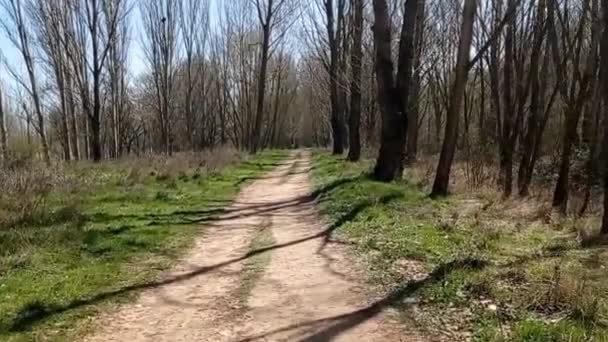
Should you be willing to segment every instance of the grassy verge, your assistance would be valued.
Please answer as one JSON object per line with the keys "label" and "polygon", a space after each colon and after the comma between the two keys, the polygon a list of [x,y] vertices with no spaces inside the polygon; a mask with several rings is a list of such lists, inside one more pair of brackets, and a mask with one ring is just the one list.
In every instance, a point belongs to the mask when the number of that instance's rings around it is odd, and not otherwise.
{"label": "grassy verge", "polygon": [[[237,293],[241,306],[246,307],[252,291],[257,282],[262,276],[265,269],[271,260],[271,252],[268,251],[263,253],[257,254],[246,260],[240,286]],[[275,242],[271,228],[271,223],[269,220],[265,220],[258,229],[259,229],[249,246],[249,250],[252,251],[261,250],[273,246]]]}
{"label": "grassy verge", "polygon": [[431,200],[419,186],[404,181],[386,184],[376,182],[365,176],[372,165],[368,162],[352,164],[318,152],[314,157],[313,178],[323,214],[332,222],[342,222],[334,234],[339,238],[353,243],[356,251],[369,264],[371,280],[392,290],[388,298],[391,305],[400,307],[423,327],[434,333],[444,334],[455,340],[472,339],[478,341],[608,341],[606,320],[608,312],[608,251],[602,246],[583,246],[567,224],[549,224],[540,219],[522,218],[507,212],[499,200],[456,197],[437,201]]}
{"label": "grassy verge", "polygon": [[85,185],[70,192],[52,194],[48,201],[49,214],[35,221],[0,230],[0,340],[17,341],[42,340],[71,340],[74,336],[84,332],[89,326],[83,318],[91,316],[109,304],[130,298],[137,287],[152,280],[188,248],[205,223],[216,217],[238,192],[240,186],[273,168],[286,156],[286,152],[266,152],[257,156],[205,175],[194,170],[176,175],[154,172],[138,177],[108,165],[83,167],[76,170]]}

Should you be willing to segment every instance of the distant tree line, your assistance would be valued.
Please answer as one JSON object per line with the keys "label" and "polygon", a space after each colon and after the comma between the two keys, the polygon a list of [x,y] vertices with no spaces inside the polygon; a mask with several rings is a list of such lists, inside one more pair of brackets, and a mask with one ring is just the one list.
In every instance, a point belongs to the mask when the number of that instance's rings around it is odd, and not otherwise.
{"label": "distant tree line", "polygon": [[[483,168],[495,167],[499,170],[498,185],[505,196],[529,196],[533,178],[549,169],[554,186],[552,206],[559,212],[585,212],[593,195],[608,186],[608,62],[607,0],[475,0],[453,1],[421,0],[177,0],[0,0],[0,26],[19,53],[20,64],[3,63],[0,97],[0,155],[4,161],[16,154],[27,154],[43,161],[118,158],[129,154],[195,151],[226,144],[254,153],[267,147],[325,146],[355,162],[364,150],[377,150],[377,162],[373,172],[377,179],[388,182],[401,177],[404,169],[416,163],[420,155],[438,154],[431,196],[447,196],[455,160],[466,163],[468,176],[480,183]],[[580,208],[569,206],[573,190],[585,198]],[[134,63],[145,63],[144,72],[136,76],[128,67]],[[133,56],[134,44],[140,45],[144,56]]]}

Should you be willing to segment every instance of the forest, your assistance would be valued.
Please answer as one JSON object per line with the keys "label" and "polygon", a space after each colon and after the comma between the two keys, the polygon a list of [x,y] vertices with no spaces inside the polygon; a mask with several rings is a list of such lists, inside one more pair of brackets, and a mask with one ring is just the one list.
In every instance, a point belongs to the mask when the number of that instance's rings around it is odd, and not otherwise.
{"label": "forest", "polygon": [[[403,337],[426,341],[603,341],[608,338],[608,85],[608,0],[0,0],[0,317],[0,340],[148,340],[137,320],[118,323],[109,312],[136,316],[142,321],[161,321],[160,314],[173,318],[171,325],[157,327],[161,340],[256,341],[268,337],[274,341],[400,341]],[[231,333],[212,335],[214,312],[178,315],[168,307],[148,308],[145,301],[157,287],[177,298],[195,296],[197,305],[209,306],[195,291],[207,291],[210,298],[235,301],[225,317]],[[327,300],[348,303],[385,296],[371,306],[353,308],[344,303],[308,316],[280,299],[273,280],[288,293],[312,299],[344,286]],[[386,307],[396,307],[407,331],[389,327],[382,337],[371,326],[387,327]],[[258,314],[255,303],[277,304],[287,315]],[[299,288],[315,288],[313,278],[328,279],[329,289],[301,294]],[[120,300],[147,308],[136,314],[114,308]],[[286,271],[281,281],[282,264],[309,274],[308,281]],[[91,333],[101,312],[100,322],[111,330]],[[158,279],[177,269],[184,273],[164,282]],[[370,296],[355,295],[357,285],[368,289]],[[198,327],[180,328],[179,322],[200,322]],[[335,275],[343,268],[351,281]],[[324,303],[301,299],[310,307]],[[236,231],[229,239],[221,228]],[[228,266],[236,275],[221,273]],[[253,315],[254,322],[239,321]]]}

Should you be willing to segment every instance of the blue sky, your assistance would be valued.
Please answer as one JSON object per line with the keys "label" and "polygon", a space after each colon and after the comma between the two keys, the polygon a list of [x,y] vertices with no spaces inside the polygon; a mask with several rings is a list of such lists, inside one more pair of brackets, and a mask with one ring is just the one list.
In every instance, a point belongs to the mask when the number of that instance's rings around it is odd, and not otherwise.
{"label": "blue sky", "polygon": [[[154,0],[129,0],[129,5],[133,7],[132,11],[129,18],[131,29],[131,41],[129,57],[129,71],[135,77],[145,71],[146,65],[144,58],[144,53],[141,46],[141,40],[142,24],[139,11],[139,1],[156,1]],[[23,65],[22,58],[19,52],[8,38],[4,30],[0,30],[0,50],[2,54],[7,60],[9,64],[19,71],[23,70]],[[232,0],[210,0],[210,15],[211,25],[213,25],[217,16],[217,3],[223,1],[234,1]],[[0,69],[0,77],[3,81],[13,85],[14,81],[11,76],[7,74],[6,70]],[[0,18],[4,14],[0,13]]]}

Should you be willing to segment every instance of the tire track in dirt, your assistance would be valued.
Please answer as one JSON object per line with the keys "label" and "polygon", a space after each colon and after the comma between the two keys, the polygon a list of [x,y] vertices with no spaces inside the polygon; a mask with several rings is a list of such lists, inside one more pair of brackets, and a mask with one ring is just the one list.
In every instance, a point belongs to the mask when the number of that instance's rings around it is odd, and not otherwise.
{"label": "tire track in dirt", "polygon": [[[327,227],[320,222],[314,201],[310,200],[295,205],[271,211],[275,244],[288,246],[273,250],[270,264],[252,292],[249,302],[248,322],[242,322],[235,334],[238,341],[306,341],[310,342],[335,341],[423,341],[418,337],[402,331],[402,324],[397,317],[382,308],[373,313],[365,311],[370,305],[364,284],[356,281],[358,273],[347,258],[342,246],[332,243],[325,234]],[[312,191],[309,178],[310,160],[309,153],[305,152],[297,158],[293,172],[275,195],[277,201],[284,202],[308,196]],[[292,245],[288,243],[299,240],[303,241]]]}
{"label": "tire track in dirt", "polygon": [[[102,330],[86,339],[90,341],[196,341],[231,342],[242,341],[295,341],[310,342],[339,341],[425,341],[417,335],[404,331],[403,323],[383,305],[374,305],[369,299],[356,269],[347,258],[343,247],[333,243],[328,238],[329,229],[319,219],[314,201],[311,197],[310,170],[310,152],[304,151],[293,153],[290,160],[244,189],[224,216],[206,228],[204,233],[193,249],[166,277],[180,279],[175,282],[164,282],[160,287],[143,291],[135,303],[127,304],[101,318]],[[244,305],[238,294],[245,273],[243,268],[249,258],[263,253],[270,253],[270,261],[257,279]],[[260,226],[268,223],[275,245],[248,252],[251,242]],[[206,267],[210,270],[197,275],[180,278],[181,274],[190,274]]]}
{"label": "tire track in dirt", "polygon": [[[240,260],[248,251],[249,244],[259,226],[263,224],[263,216],[256,214],[269,208],[274,202],[273,194],[266,191],[284,178],[293,163],[289,161],[281,165],[276,169],[243,189],[235,201],[217,221],[206,225],[204,233],[191,250],[178,264],[159,281],[160,286],[142,291],[135,302],[123,305],[116,311],[100,316],[98,324],[102,329],[84,340],[93,341],[221,341],[231,334],[232,327],[229,323],[239,316],[240,301],[235,295],[239,288],[243,266],[246,259]],[[189,276],[207,268],[211,270],[196,276]],[[214,267],[223,263],[227,264],[222,267]]]}

